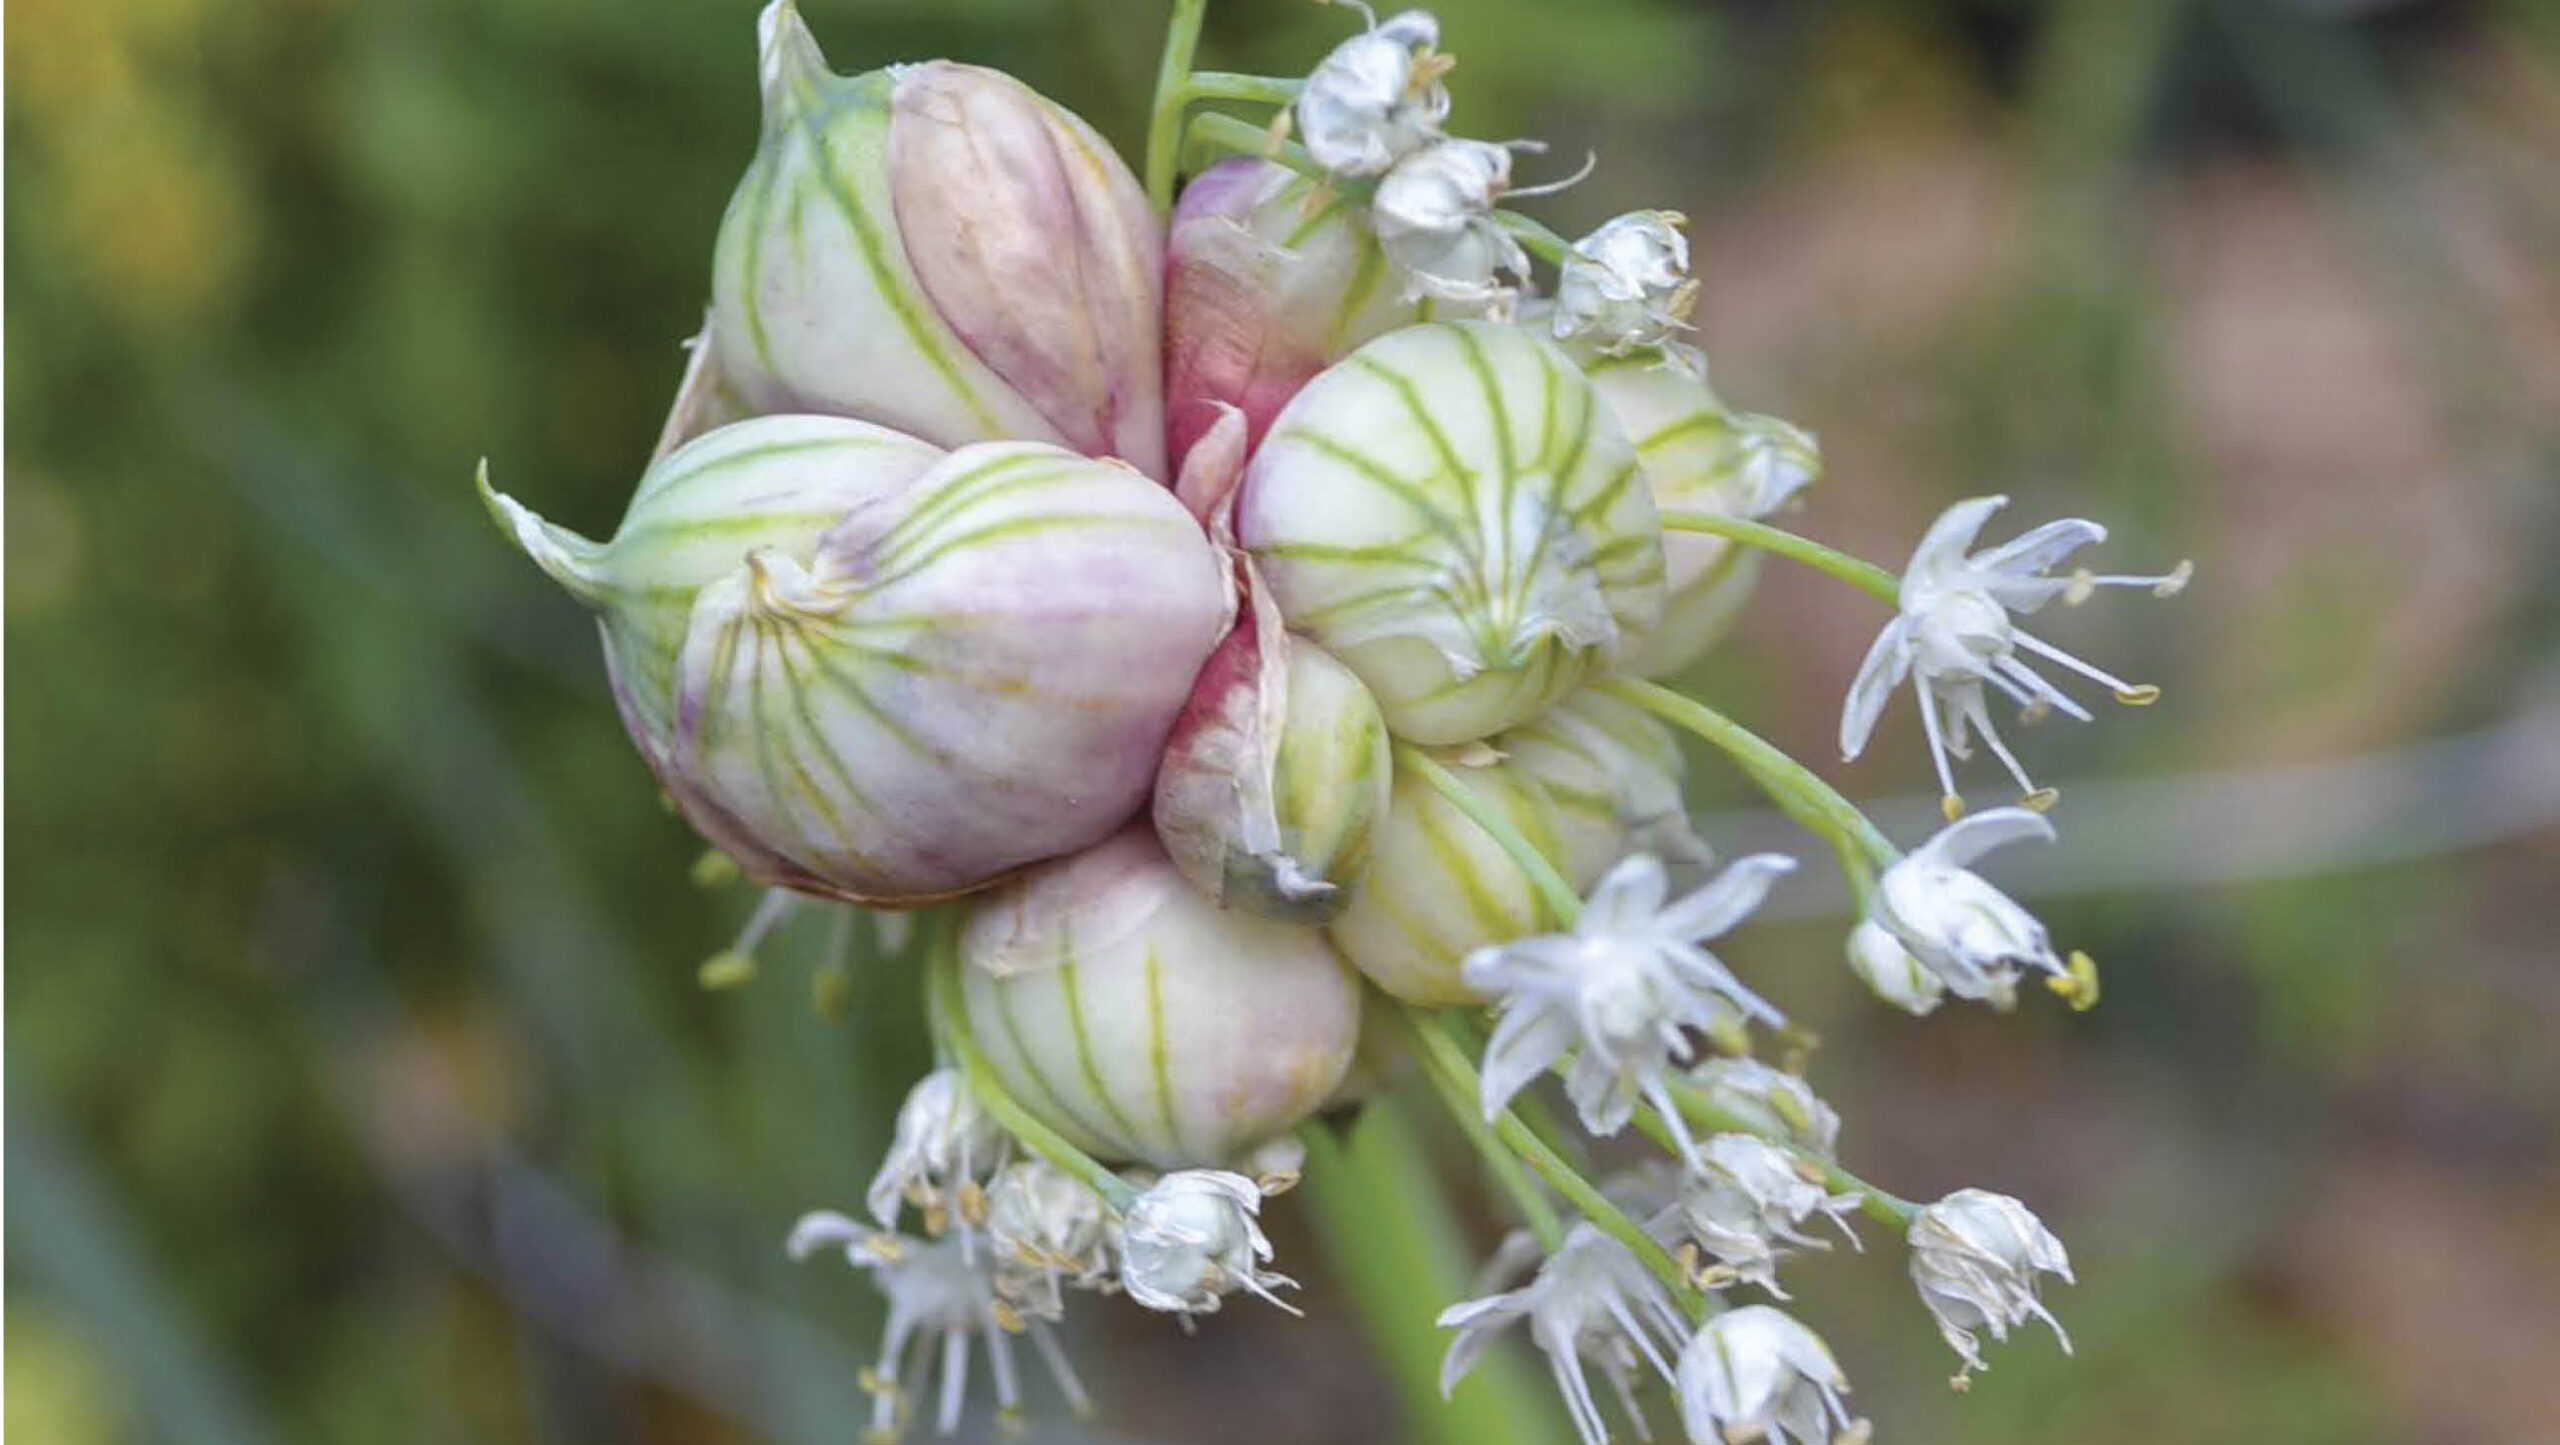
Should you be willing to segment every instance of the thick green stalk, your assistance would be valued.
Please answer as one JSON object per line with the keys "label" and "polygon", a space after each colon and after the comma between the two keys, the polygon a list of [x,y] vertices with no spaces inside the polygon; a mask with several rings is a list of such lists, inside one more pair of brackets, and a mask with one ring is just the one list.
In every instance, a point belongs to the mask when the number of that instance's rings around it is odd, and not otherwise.
{"label": "thick green stalk", "polygon": [[1790,532],[1760,522],[1693,510],[1665,510],[1659,518],[1664,529],[1722,536],[1817,569],[1870,593],[1889,607],[1899,605],[1899,578],[1878,566]]}
{"label": "thick green stalk", "polygon": [[1206,100],[1222,100],[1281,106],[1294,104],[1304,81],[1233,73],[1193,72],[1182,85],[1183,104]]}
{"label": "thick green stalk", "polygon": [[1347,1292],[1404,1404],[1411,1439],[1446,1445],[1541,1445],[1567,1437],[1551,1394],[1539,1388],[1508,1347],[1489,1353],[1443,1402],[1438,1386],[1439,1367],[1449,1337],[1436,1325],[1439,1310],[1468,1296],[1471,1270],[1458,1242],[1465,1237],[1460,1221],[1429,1166],[1412,1122],[1391,1097],[1371,1100],[1345,1129],[1311,1121],[1298,1132],[1307,1149],[1307,1173],[1299,1192],[1334,1261],[1336,1282]]}
{"label": "thick green stalk", "polygon": [[1481,1114],[1481,1103],[1472,1081],[1444,1067],[1444,1050],[1421,1032],[1418,1020],[1402,1004],[1372,991],[1368,1007],[1391,1009],[1421,1070],[1457,1124],[1480,1153],[1543,1248],[1551,1252],[1563,1244],[1564,1226],[1549,1201]]}
{"label": "thick green stalk", "polygon": [[928,1008],[938,1047],[946,1051],[960,1068],[977,1103],[1021,1144],[1089,1185],[1116,1210],[1125,1210],[1136,1198],[1136,1190],[1107,1167],[1090,1157],[1023,1108],[1012,1096],[966,1029],[966,1009],[959,982],[958,921],[956,917],[935,920],[941,936],[936,939],[928,974]]}
{"label": "thick green stalk", "polygon": [[1173,203],[1183,111],[1187,103],[1186,91],[1208,0],[1173,0],[1147,134],[1145,184],[1151,203],[1159,214],[1169,214]]}
{"label": "thick green stalk", "polygon": [[[1847,864],[1854,860],[1869,869],[1890,866],[1901,854],[1862,812],[1802,764],[1717,711],[1661,684],[1629,677],[1611,677],[1598,686],[1699,737],[1724,751],[1791,817],[1834,844]],[[1860,868],[1851,869],[1853,886],[1863,883]]]}
{"label": "thick green stalk", "polygon": [[1570,243],[1545,225],[1526,215],[1508,210],[1497,210],[1494,214],[1499,224],[1533,254],[1553,265],[1562,266],[1570,250]]}
{"label": "thick green stalk", "polygon": [[1519,829],[1442,764],[1412,744],[1398,743],[1395,750],[1396,766],[1413,771],[1495,840],[1523,869],[1557,921],[1568,928],[1579,915],[1580,899],[1566,878]]}
{"label": "thick green stalk", "polygon": [[1206,112],[1191,116],[1184,128],[1184,154],[1203,147],[1224,155],[1247,155],[1265,158],[1315,179],[1326,180],[1326,173],[1300,145],[1283,139],[1276,142],[1272,132],[1220,113]]}

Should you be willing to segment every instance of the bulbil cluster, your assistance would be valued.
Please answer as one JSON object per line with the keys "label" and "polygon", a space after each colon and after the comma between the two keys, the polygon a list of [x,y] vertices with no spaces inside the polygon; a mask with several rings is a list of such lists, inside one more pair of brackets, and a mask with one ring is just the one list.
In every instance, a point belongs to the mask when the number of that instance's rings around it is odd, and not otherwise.
{"label": "bulbil cluster", "polygon": [[[1510,1105],[1553,1075],[1590,1135],[1641,1128],[1661,1155],[1614,1182],[1523,1194],[1518,1286],[1450,1309],[1452,1384],[1510,1321],[1526,1321],[1588,1442],[1609,1432],[1584,1370],[1594,1364],[1629,1411],[1648,1373],[1670,1388],[1693,1439],[1855,1439],[1838,1365],[1804,1325],[1733,1290],[1782,1298],[1777,1269],[1859,1211],[1908,1233],[1920,1296],[1964,1360],[2041,1308],[2035,1276],[2069,1269],[2060,1245],[2015,1201],[1970,1190],[1922,1210],[1840,1170],[1837,1115],[1799,1078],[1748,1056],[1785,1019],[1715,951],[1796,865],[1771,853],[1716,867],[1683,808],[1683,727],[1832,838],[1868,907],[1848,947],[1860,977],[1913,1013],[1953,996],[2008,1007],[2029,972],[2086,1003],[2095,972],[1969,866],[1987,848],[2053,830],[2027,807],[1985,811],[1903,856],[1807,771],[1668,687],[1728,626],[1768,549],[1850,574],[1858,565],[1766,523],[1821,473],[1810,433],[1724,403],[1688,328],[1697,286],[1677,213],[1633,211],[1568,244],[1505,206],[1520,143],[1449,135],[1451,65],[1431,15],[1373,17],[1300,80],[1197,76],[1176,39],[1145,184],[1084,122],[1005,74],[945,60],[836,75],[788,0],[758,22],[763,136],[718,232],[707,317],[656,451],[614,536],[593,542],[481,485],[516,544],[598,618],[613,695],[631,738],[673,805],[739,872],[774,892],[719,976],[733,978],[791,898],[921,916],[938,1070],[914,1087],[860,1222],[820,1211],[791,1232],[791,1252],[838,1251],[890,1297],[872,1427],[893,1436],[911,1421],[918,1361],[940,1360],[934,1424],[959,1422],[973,1340],[991,1353],[1000,1410],[1017,1407],[1013,1338],[1026,1337],[1073,1408],[1086,1399],[1053,1332],[1074,1292],[1114,1295],[1191,1322],[1238,1292],[1281,1303],[1259,1213],[1304,1167],[1298,1127],[1377,1088],[1379,1039],[1395,1040],[1485,1148],[1527,1150]],[[1955,818],[1948,761],[1981,736],[2044,807],[1985,713],[1985,693],[2085,716],[2025,655],[2149,696],[2015,629],[2011,616],[2118,581],[2170,592],[2185,579],[2048,575],[2102,529],[2068,521],[1974,552],[1995,498],[1959,504],[1921,545],[1843,718],[1844,751],[1862,748],[1893,686],[1912,677]],[[1192,106],[1216,99],[1274,107],[1268,127],[1187,128]]]}

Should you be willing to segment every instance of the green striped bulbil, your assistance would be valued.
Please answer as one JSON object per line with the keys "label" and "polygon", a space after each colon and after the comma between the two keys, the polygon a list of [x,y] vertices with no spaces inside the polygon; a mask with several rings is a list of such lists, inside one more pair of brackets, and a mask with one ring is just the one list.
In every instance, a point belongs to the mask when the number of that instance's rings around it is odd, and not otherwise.
{"label": "green striped bulbil", "polygon": [[[1360,889],[1328,931],[1340,955],[1385,992],[1409,1001],[1433,1006],[1485,1002],[1486,996],[1463,981],[1460,970],[1467,953],[1481,946],[1552,931],[1561,926],[1522,868],[1498,842],[1421,777],[1398,768],[1371,862],[1373,885]],[[1553,804],[1533,776],[1489,748],[1477,747],[1446,752],[1440,760],[1552,860],[1564,857]]]}
{"label": "green striped bulbil", "polygon": [[1289,627],[1320,642],[1367,683],[1395,735],[1429,745],[1468,742],[1532,719],[1598,669],[1641,646],[1662,610],[1663,550],[1656,512],[1633,447],[1574,363],[1552,344],[1518,326],[1462,321],[1413,325],[1370,342],[1315,378],[1283,410],[1250,465],[1238,509],[1238,536],[1260,567]]}
{"label": "green striped bulbil", "polygon": [[1358,985],[1317,929],[1218,906],[1181,876],[1147,827],[1134,825],[1086,852],[1034,869],[969,903],[960,940],[964,1025],[1014,1099],[1076,1146],[1102,1159],[1167,1169],[1231,1167],[1311,1114],[1341,1082],[1360,1034]]}
{"label": "green striped bulbil", "polygon": [[1586,894],[1612,866],[1631,851],[1650,852],[1675,869],[1703,867],[1710,852],[1690,827],[1683,791],[1685,764],[1676,735],[1659,719],[1607,693],[1584,688],[1531,722],[1497,736],[1492,744],[1540,786],[1547,799],[1564,872],[1577,890]]}
{"label": "green striped bulbil", "polygon": [[[1813,435],[1779,418],[1728,409],[1704,378],[1702,362],[1643,347],[1620,357],[1594,357],[1585,363],[1592,384],[1635,446],[1657,507],[1755,520],[1778,509],[1821,474],[1819,449]],[[1622,669],[1637,676],[1667,677],[1691,667],[1729,629],[1754,587],[1763,560],[1757,551],[1714,535],[1673,531],[1664,537],[1666,595],[1661,621]]]}

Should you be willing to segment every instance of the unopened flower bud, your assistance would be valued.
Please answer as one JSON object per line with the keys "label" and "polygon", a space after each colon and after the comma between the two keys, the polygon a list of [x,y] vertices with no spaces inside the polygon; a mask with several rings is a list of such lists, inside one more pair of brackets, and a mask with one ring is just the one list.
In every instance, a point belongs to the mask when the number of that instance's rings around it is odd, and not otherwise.
{"label": "unopened flower bud", "polygon": [[1245,617],[1204,667],[1167,746],[1156,784],[1152,819],[1169,855],[1189,880],[1218,902],[1297,922],[1320,922],[1340,912],[1367,867],[1374,832],[1385,815],[1392,772],[1389,738],[1375,702],[1356,676],[1308,640],[1289,636],[1269,602],[1247,600]]}
{"label": "unopened flower bud", "polygon": [[1365,342],[1406,324],[1450,312],[1447,303],[1403,298],[1364,209],[1319,183],[1276,163],[1234,157],[1211,166],[1185,187],[1174,211],[1167,247],[1165,333],[1165,403],[1170,452],[1177,463],[1216,419],[1216,403],[1233,405],[1245,413],[1256,445],[1280,410],[1311,377]]}
{"label": "unopened flower bud", "polygon": [[1189,1170],[1170,1174],[1146,1189],[1127,1209],[1122,1228],[1121,1284],[1134,1302],[1148,1309],[1186,1314],[1216,1312],[1225,1295],[1242,1289],[1295,1314],[1296,1310],[1270,1293],[1274,1287],[1294,1287],[1294,1281],[1262,1268],[1274,1251],[1256,1222],[1262,1197],[1251,1178],[1219,1170]]}
{"label": "unopened flower bud", "polygon": [[[1492,995],[1468,983],[1461,972],[1467,955],[1483,946],[1547,932],[1559,926],[1527,875],[1505,849],[1423,778],[1399,767],[1372,861],[1373,885],[1360,889],[1329,931],[1345,959],[1391,996],[1429,1005],[1482,1002]],[[1559,852],[1550,802],[1522,768],[1489,755],[1475,766],[1445,758],[1462,782],[1552,858]]]}
{"label": "unopened flower bud", "polygon": [[1691,827],[1682,790],[1685,765],[1677,740],[1665,724],[1628,702],[1588,688],[1576,692],[1531,722],[1498,735],[1493,744],[1540,784],[1551,803],[1567,876],[1578,891],[1588,891],[1621,857],[1640,852],[1658,857],[1677,874],[1694,873],[1710,862],[1711,852]]}
{"label": "unopened flower bud", "polygon": [[824,411],[882,422],[947,446],[992,439],[1052,440],[1090,456],[1117,456],[1151,476],[1164,476],[1160,362],[1161,251],[1158,229],[1134,176],[1087,124],[1001,72],[939,60],[844,77],[832,74],[789,0],[774,0],[759,23],[765,128],[758,153],[731,202],[715,254],[713,343],[726,384],[755,412]]}
{"label": "unopened flower bud", "polygon": [[1371,176],[1386,171],[1397,159],[1436,138],[1451,102],[1441,78],[1449,63],[1432,52],[1438,41],[1438,22],[1427,12],[1409,9],[1339,44],[1310,74],[1293,106],[1297,131],[1310,157],[1326,170],[1342,176]]}
{"label": "unopened flower bud", "polygon": [[2005,1341],[2008,1331],[2032,1318],[2046,1322],[2067,1354],[2070,1340],[2038,1297],[2038,1275],[2053,1272],[2069,1283],[2073,1278],[2064,1245],[2017,1199],[1978,1189],[1962,1189],[1924,1208],[1909,1228],[1910,1272],[1921,1297],[1967,1372],[1986,1368],[1979,1352],[1976,1331],[1987,1329],[1995,1340]]}
{"label": "unopened flower bud", "polygon": [[1111,1217],[1107,1204],[1091,1186],[1049,1161],[1035,1157],[1015,1161],[996,1174],[985,1192],[985,1229],[996,1263],[996,1283],[998,1292],[1034,1318],[1055,1318],[1062,1309],[1061,1286],[1090,1288],[1102,1282],[1110,1268]]}
{"label": "unopened flower bud", "polygon": [[[1754,521],[1775,511],[1821,474],[1819,451],[1811,434],[1777,418],[1728,410],[1698,370],[1688,369],[1695,356],[1676,346],[1589,359],[1586,368],[1595,389],[1635,446],[1659,510],[1700,512]],[[1665,529],[1666,599],[1662,619],[1625,669],[1640,676],[1667,677],[1691,666],[1722,636],[1741,609],[1759,573],[1760,555],[1755,549],[1709,534]]]}
{"label": "unopened flower bud", "polygon": [[1289,628],[1316,640],[1366,682],[1396,735],[1432,745],[1466,742],[1530,720],[1576,687],[1588,671],[1637,648],[1660,616],[1662,553],[1658,523],[1631,445],[1576,368],[1550,344],[1517,327],[1465,321],[1412,326],[1369,343],[1316,378],[1289,404],[1250,463],[1236,524]]}
{"label": "unopened flower bud", "polygon": [[1372,200],[1372,220],[1381,245],[1403,274],[1406,299],[1428,297],[1503,311],[1530,270],[1528,255],[1493,214],[1499,199],[1511,189],[1511,146],[1461,139],[1441,139],[1403,157],[1383,177]]}
{"label": "unopened flower bud", "polygon": [[1695,295],[1686,240],[1680,230],[1686,219],[1672,211],[1638,211],[1618,216],[1575,243],[1560,269],[1551,318],[1552,333],[1559,342],[1588,345],[1602,355],[1623,355],[1636,348],[1671,344],[1684,326]]}
{"label": "unopened flower bud", "polygon": [[984,443],[949,454],[861,421],[770,416],[718,429],[676,451],[650,470],[612,543],[590,543],[491,493],[489,503],[539,565],[603,614],[608,666],[627,726],[667,792],[690,821],[760,883],[856,901],[913,902],[970,890],[1028,862],[1071,852],[1107,836],[1145,801],[1164,739],[1198,669],[1228,622],[1228,585],[1219,554],[1170,492],[1126,467],[1034,443]]}
{"label": "unopened flower bud", "polygon": [[1358,1039],[1358,986],[1317,930],[1218,907],[1181,877],[1147,828],[1138,825],[1079,855],[1035,869],[972,904],[961,939],[967,1025],[1010,1092],[1039,1118],[1090,1154],[1169,1169],[1225,1165],[1311,1114],[1342,1078]]}
{"label": "unopened flower bud", "polygon": [[1850,931],[1846,955],[1853,971],[1880,1000],[1916,1016],[1924,1016],[1939,1007],[1947,987],[1892,931],[1872,919],[1864,919]]}
{"label": "unopened flower bud", "polygon": [[1824,1342],[1799,1321],[1772,1306],[1750,1305],[1711,1315],[1683,1350],[1677,1368],[1676,1392],[1686,1432],[1695,1442],[1749,1442],[1766,1440],[1775,1445],[1847,1445],[1867,1438],[1865,1422],[1852,1420],[1840,1397],[1850,1387]]}
{"label": "unopened flower bud", "polygon": [[1690,1072],[1689,1082],[1703,1100],[1760,1135],[1785,1142],[1827,1158],[1834,1152],[1841,1123],[1838,1112],[1817,1096],[1802,1077],[1748,1058],[1715,1058],[1701,1064]]}

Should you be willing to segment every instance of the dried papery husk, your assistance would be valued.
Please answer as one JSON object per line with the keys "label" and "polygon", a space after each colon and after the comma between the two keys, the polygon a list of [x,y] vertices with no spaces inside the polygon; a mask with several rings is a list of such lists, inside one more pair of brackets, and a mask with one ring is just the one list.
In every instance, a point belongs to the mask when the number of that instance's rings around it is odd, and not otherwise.
{"label": "dried papery husk", "polygon": [[948,446],[1001,438],[1047,440],[1165,477],[1161,369],[1162,237],[1135,177],[1087,124],[1004,73],[942,60],[846,76],[832,74],[789,0],[777,0],[760,23],[764,124],[760,147],[723,220],[714,261],[713,335],[726,386],[754,412],[821,411],[878,421]]}
{"label": "dried papery husk", "polygon": [[[1676,359],[1655,348],[1641,348],[1619,357],[1595,356],[1585,363],[1591,382],[1636,448],[1657,508],[1755,520],[1779,508],[1820,474],[1819,450],[1812,435],[1777,418],[1731,410],[1718,398],[1695,358]],[[1758,550],[1712,534],[1666,530],[1663,538],[1666,595],[1660,622],[1623,664],[1623,671],[1647,677],[1671,676],[1695,664],[1725,634],[1752,592],[1764,560]]]}
{"label": "dried papery husk", "polygon": [[1237,534],[1260,568],[1289,628],[1321,643],[1368,685],[1395,735],[1431,745],[1469,742],[1529,720],[1575,688],[1588,673],[1640,645],[1661,612],[1662,552],[1658,520],[1632,447],[1575,365],[1551,344],[1518,327],[1462,321],[1411,326],[1369,343],[1310,382],[1286,407],[1250,464],[1237,512]]}
{"label": "dried papery husk", "polygon": [[1252,601],[1258,586],[1246,562],[1245,616],[1204,667],[1170,739],[1157,778],[1152,815],[1159,836],[1182,873],[1217,902],[1299,922],[1321,922],[1341,911],[1366,870],[1374,830],[1386,811],[1391,774],[1390,742],[1376,705],[1357,678],[1318,647],[1284,632],[1272,607]]}
{"label": "dried papery husk", "polygon": [[[1401,999],[1428,1005],[1479,1003],[1488,998],[1461,977],[1463,958],[1476,947],[1555,930],[1561,926],[1526,873],[1503,846],[1414,770],[1398,767],[1384,826],[1378,832],[1368,881],[1328,930],[1341,955],[1382,990]],[[1487,747],[1445,752],[1439,760],[1551,860],[1562,860],[1562,842],[1554,830],[1554,805],[1530,774]]]}
{"label": "dried papery husk", "polygon": [[1133,1161],[1164,1170],[1229,1167],[1308,1116],[1340,1083],[1360,1034],[1358,984],[1317,929],[1217,906],[1181,876],[1149,830],[1134,826],[1089,850],[1030,871],[969,903],[961,931],[962,993],[969,1032],[1016,1101],[1082,1149],[1111,1162]]}
{"label": "dried papery husk", "polygon": [[1632,851],[1658,856],[1685,885],[1710,861],[1711,852],[1691,827],[1682,790],[1686,768],[1677,736],[1654,716],[1609,694],[1586,688],[1573,694],[1534,721],[1499,735],[1492,743],[1540,785],[1550,802],[1554,830],[1563,851],[1565,873],[1578,891],[1587,893],[1611,867]]}

